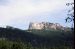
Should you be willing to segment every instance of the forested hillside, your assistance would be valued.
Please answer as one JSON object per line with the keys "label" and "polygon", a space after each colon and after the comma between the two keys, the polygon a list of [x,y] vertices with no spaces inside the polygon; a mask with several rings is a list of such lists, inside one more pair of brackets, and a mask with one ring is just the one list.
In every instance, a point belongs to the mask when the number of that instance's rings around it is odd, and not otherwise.
{"label": "forested hillside", "polygon": [[46,30],[29,30],[31,31],[27,30],[22,30],[15,28],[0,28],[0,49],[73,49],[73,33],[70,31],[60,31]]}

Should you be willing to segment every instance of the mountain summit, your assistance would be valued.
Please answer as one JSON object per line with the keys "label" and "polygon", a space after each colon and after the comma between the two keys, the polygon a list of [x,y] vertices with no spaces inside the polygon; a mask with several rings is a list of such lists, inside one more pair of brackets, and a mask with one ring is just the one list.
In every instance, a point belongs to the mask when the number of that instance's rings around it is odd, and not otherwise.
{"label": "mountain summit", "polygon": [[63,30],[67,29],[67,30],[71,28],[64,27],[58,23],[53,23],[47,22],[35,23],[31,22],[29,25],[29,30],[35,29],[38,30],[44,30],[42,29],[47,30],[52,30],[50,29],[57,30]]}

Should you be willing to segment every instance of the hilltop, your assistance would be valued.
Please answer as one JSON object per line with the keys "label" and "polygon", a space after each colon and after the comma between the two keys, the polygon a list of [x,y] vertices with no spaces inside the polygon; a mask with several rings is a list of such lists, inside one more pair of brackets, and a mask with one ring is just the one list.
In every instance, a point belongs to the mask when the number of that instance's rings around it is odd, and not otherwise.
{"label": "hilltop", "polygon": [[59,30],[68,31],[72,30],[68,27],[64,27],[58,23],[56,23],[44,22],[36,23],[32,22],[29,24],[29,28],[27,29],[31,30],[35,29],[36,30]]}

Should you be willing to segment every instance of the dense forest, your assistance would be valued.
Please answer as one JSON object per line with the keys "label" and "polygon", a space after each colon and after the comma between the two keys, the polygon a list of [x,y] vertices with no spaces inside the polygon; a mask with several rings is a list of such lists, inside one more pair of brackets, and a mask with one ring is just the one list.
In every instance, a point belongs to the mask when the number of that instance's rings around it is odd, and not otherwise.
{"label": "dense forest", "polygon": [[74,43],[73,45],[74,41],[73,43],[74,39],[73,36],[74,36],[72,32],[71,31],[67,31],[55,30],[57,31],[53,30],[23,30],[16,28],[9,27],[5,28],[0,27],[0,49],[74,49]]}

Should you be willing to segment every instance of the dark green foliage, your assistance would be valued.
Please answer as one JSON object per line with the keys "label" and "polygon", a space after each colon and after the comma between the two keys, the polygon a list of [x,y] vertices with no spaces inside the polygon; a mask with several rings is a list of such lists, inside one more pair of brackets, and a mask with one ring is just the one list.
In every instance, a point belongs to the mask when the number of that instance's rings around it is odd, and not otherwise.
{"label": "dark green foliage", "polygon": [[[65,4],[69,7],[70,5],[71,9],[68,10],[68,15],[67,13],[68,17],[66,18],[66,22],[71,22],[74,21],[74,2],[69,3]],[[70,21],[68,21],[68,20],[69,20]],[[75,22],[73,22],[73,23],[74,23]]]}
{"label": "dark green foliage", "polygon": [[0,49],[73,49],[73,39],[74,41],[73,37],[73,33],[70,31],[63,31],[55,30],[57,31],[51,30],[31,30],[31,32],[26,32],[28,31],[18,29],[16,28],[17,29],[13,28],[14,29],[8,28],[0,28]]}
{"label": "dark green foliage", "polygon": [[72,29],[71,29],[74,34],[74,1],[70,3],[65,4],[69,7],[71,7],[68,11],[68,15],[67,13],[68,17],[65,19],[67,23],[68,21],[69,23],[72,22]]}

